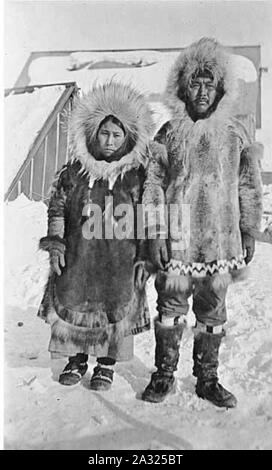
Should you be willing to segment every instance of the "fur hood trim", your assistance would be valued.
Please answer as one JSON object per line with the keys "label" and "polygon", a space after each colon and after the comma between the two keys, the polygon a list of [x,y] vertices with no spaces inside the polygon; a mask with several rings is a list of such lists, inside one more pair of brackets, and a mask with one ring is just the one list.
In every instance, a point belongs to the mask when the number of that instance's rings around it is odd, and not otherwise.
{"label": "fur hood trim", "polygon": [[[187,114],[185,107],[185,102],[177,96],[180,90],[183,95],[193,74],[198,70],[209,69],[217,82],[220,82],[223,87],[224,94],[217,107],[210,117],[204,120],[197,121],[197,126],[202,128],[209,126],[212,122],[214,127],[216,127],[230,117],[237,94],[237,83],[232,72],[231,61],[231,56],[224,51],[222,47],[215,39],[209,38],[202,38],[181,52],[170,71],[164,96],[165,103],[170,109],[173,119],[179,121],[183,118],[188,118],[192,125],[194,124]],[[206,129],[202,129],[202,133]]]}
{"label": "fur hood trim", "polygon": [[[77,99],[74,109],[71,114],[69,126],[70,146],[73,156],[81,162],[82,166],[82,172],[90,175],[90,186],[91,188],[95,180],[103,178],[109,180],[111,188],[119,175],[123,176],[128,171],[141,165],[146,166],[147,162],[147,147],[152,135],[154,124],[151,110],[147,104],[145,98],[129,85],[124,85],[117,82],[111,81],[102,85],[93,87],[88,93]],[[100,123],[107,115],[113,115],[121,121],[126,131],[135,141],[135,145],[131,151],[123,156],[120,160],[111,162],[99,161],[88,151],[87,142],[95,144],[97,134]]]}

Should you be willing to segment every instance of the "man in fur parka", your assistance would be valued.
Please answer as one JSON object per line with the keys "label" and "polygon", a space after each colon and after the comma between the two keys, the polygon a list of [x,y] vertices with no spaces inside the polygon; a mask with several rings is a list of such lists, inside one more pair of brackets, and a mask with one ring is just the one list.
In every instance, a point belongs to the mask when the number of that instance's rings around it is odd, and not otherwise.
{"label": "man in fur parka", "polygon": [[[235,117],[236,86],[232,73],[229,56],[214,39],[203,38],[183,51],[177,59],[169,75],[165,96],[172,118],[161,129],[155,139],[163,145],[160,152],[153,156],[149,165],[143,200],[147,206],[155,205],[153,217],[149,218],[149,246],[150,258],[158,270],[155,283],[158,295],[157,306],[159,316],[155,320],[155,364],[157,368],[143,394],[143,400],[160,403],[174,388],[174,375],[179,359],[179,348],[185,324],[185,316],[189,309],[188,298],[193,297],[192,309],[196,317],[196,324],[194,329],[193,372],[197,379],[196,394],[220,407],[236,407],[236,397],[219,383],[217,373],[219,349],[225,331],[223,327],[227,319],[225,300],[228,286],[233,280],[241,278],[254,253],[255,236],[259,231],[262,213],[262,193],[259,161],[262,151],[262,145],[252,141],[245,127]],[[168,209],[173,205],[176,209],[178,223],[185,226],[188,221],[184,208],[190,207],[189,238],[186,234],[186,226],[181,230],[172,230],[171,223],[176,218],[170,214],[170,229],[160,224],[160,232],[154,223],[156,208],[166,205]]]}
{"label": "man in fur parka", "polygon": [[[142,242],[137,240],[134,222],[137,204],[141,202],[145,172],[150,148],[153,128],[152,114],[143,96],[129,86],[112,81],[102,86],[97,86],[76,100],[70,119],[69,127],[71,159],[59,172],[53,186],[48,212],[48,235],[40,240],[40,248],[49,252],[51,271],[38,315],[51,325],[51,335],[49,350],[52,354],[68,356],[69,360],[59,378],[60,384],[71,385],[78,383],[87,370],[88,355],[93,355],[98,359],[89,386],[94,390],[108,390],[112,382],[115,361],[121,360],[124,338],[150,329],[150,321],[144,286],[146,274],[143,267]],[[131,209],[129,218],[124,219],[127,208]]]}

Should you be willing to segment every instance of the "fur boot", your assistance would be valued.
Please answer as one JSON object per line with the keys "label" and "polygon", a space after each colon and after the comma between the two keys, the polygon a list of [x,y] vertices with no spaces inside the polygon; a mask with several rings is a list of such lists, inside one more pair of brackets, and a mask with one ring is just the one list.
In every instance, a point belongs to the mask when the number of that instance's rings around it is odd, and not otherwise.
{"label": "fur boot", "polygon": [[68,386],[77,384],[86,373],[88,368],[88,364],[87,363],[88,359],[88,355],[83,353],[79,353],[74,356],[69,357],[69,361],[62,372],[59,377],[59,381],[62,385],[66,385]]}
{"label": "fur boot", "polygon": [[162,402],[173,389],[175,380],[174,377],[174,371],[176,371],[179,358],[179,348],[184,328],[184,324],[177,324],[169,327],[164,325],[157,320],[155,323],[155,337],[156,341],[155,356],[155,366],[157,367],[157,371],[152,374],[150,382],[143,393],[142,398],[143,400],[151,402]]}
{"label": "fur boot", "polygon": [[194,340],[193,356],[194,362],[193,374],[197,377],[196,392],[199,397],[210,401],[215,405],[219,407],[233,408],[237,405],[237,401],[234,395],[223,387],[218,381],[217,371],[218,367],[218,361],[219,349],[224,333],[217,334],[205,332],[199,332],[196,336]]}
{"label": "fur boot", "polygon": [[94,368],[92,376],[90,382],[90,388],[91,390],[100,391],[105,391],[110,390],[113,380],[114,370],[108,366],[102,365],[98,363],[96,367]]}

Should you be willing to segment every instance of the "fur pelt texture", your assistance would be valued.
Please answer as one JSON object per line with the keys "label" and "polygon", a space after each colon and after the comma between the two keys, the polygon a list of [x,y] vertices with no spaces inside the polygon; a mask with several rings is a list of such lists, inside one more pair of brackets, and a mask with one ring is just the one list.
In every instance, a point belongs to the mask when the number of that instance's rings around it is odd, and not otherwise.
{"label": "fur pelt texture", "polygon": [[65,240],[64,240],[58,236],[52,236],[48,237],[44,237],[40,240],[39,245],[39,249],[50,252],[53,250],[55,250],[62,254],[66,253],[65,252]]}
{"label": "fur pelt texture", "polygon": [[[202,38],[190,46],[181,53],[176,60],[170,71],[165,92],[165,102],[174,115],[180,118],[185,108],[185,98],[188,85],[193,75],[197,72],[207,70],[212,74],[216,82],[222,86],[224,90],[224,102],[219,103],[217,110],[217,115],[212,116],[212,120],[220,119],[221,115],[221,109],[224,116],[226,109],[226,103],[228,109],[233,107],[236,97],[238,88],[230,64],[229,56],[215,39],[209,38]],[[178,95],[184,98],[182,99],[178,98]]]}
{"label": "fur pelt texture", "polygon": [[[221,279],[223,286],[231,281],[231,273],[237,271],[241,272],[245,266],[241,241],[241,232],[252,234],[260,229],[262,210],[262,192],[259,162],[262,145],[251,142],[250,137],[244,125],[234,118],[232,106],[235,98],[235,85],[229,65],[228,56],[217,42],[208,38],[204,38],[180,54],[169,75],[165,96],[165,101],[172,114],[172,119],[159,131],[156,140],[165,146],[167,157],[154,153],[149,163],[148,174],[145,184],[144,202],[149,205],[153,200],[158,205],[166,203],[168,207],[175,204],[178,209],[172,219],[173,225],[182,228],[177,234],[170,230],[170,260],[166,268],[176,287],[179,283],[173,281],[175,276],[191,276],[196,277],[213,276],[217,286]],[[193,73],[205,69],[209,69],[223,90],[223,95],[214,112],[208,117],[194,122],[187,112],[185,102],[181,98],[186,96],[186,88]],[[185,207],[189,208],[189,217],[184,216]]]}
{"label": "fur pelt texture", "polygon": [[[131,231],[126,238],[118,238],[112,229],[112,236],[105,236],[105,226],[114,227],[120,217],[115,216],[115,208],[121,204],[128,204],[135,214],[137,206],[141,201],[146,163],[149,157],[149,143],[152,127],[152,114],[142,96],[130,87],[112,82],[95,88],[77,102],[71,117],[70,130],[72,159],[59,171],[53,184],[48,211],[48,234],[41,242],[41,248],[50,251],[55,249],[58,242],[65,252],[65,266],[61,268],[61,275],[50,274],[38,315],[51,325],[50,352],[71,356],[77,353],[82,353],[119,359],[123,341],[126,336],[144,331],[150,327],[150,320],[144,285],[135,287],[135,271],[141,260],[141,253],[145,253],[145,249],[141,246],[144,242],[135,237],[136,227],[128,226]],[[97,131],[100,123],[107,115],[113,115],[121,121],[134,146],[130,148],[123,146],[114,154],[115,161],[96,160],[96,155],[89,152],[90,147],[95,149]],[[92,204],[99,208],[97,218],[102,230],[97,236],[90,236],[93,222]]]}
{"label": "fur pelt texture", "polygon": [[[70,145],[72,153],[80,162],[92,181],[102,178],[110,181],[110,186],[112,187],[118,176],[123,174],[129,170],[136,167],[147,164],[147,160],[146,147],[152,134],[154,127],[152,111],[147,104],[145,98],[129,85],[123,85],[113,80],[102,85],[95,87],[85,94],[75,102],[75,106],[71,116],[69,127]],[[121,121],[126,131],[135,142],[135,145],[129,153],[125,153],[120,160],[111,162],[101,161],[96,160],[95,156],[91,153],[90,149],[94,147],[99,126],[103,119],[109,115],[113,115]]]}

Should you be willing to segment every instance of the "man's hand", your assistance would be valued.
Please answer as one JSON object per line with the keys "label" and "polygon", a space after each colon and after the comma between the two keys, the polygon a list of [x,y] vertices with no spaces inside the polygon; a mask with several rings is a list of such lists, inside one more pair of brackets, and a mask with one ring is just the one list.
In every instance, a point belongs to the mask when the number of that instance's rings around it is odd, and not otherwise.
{"label": "man's hand", "polygon": [[167,244],[165,239],[149,239],[148,242],[148,252],[150,260],[152,263],[157,269],[164,270],[165,265],[168,261],[169,260]]}
{"label": "man's hand", "polygon": [[56,249],[52,249],[51,251],[50,249],[50,263],[51,271],[54,272],[55,272],[60,276],[62,272],[61,271],[61,267],[65,267],[65,261],[64,254],[60,252],[60,251]]}
{"label": "man's hand", "polygon": [[253,258],[255,250],[255,239],[251,236],[247,234],[242,234],[242,246],[244,254],[245,263],[248,264]]}

